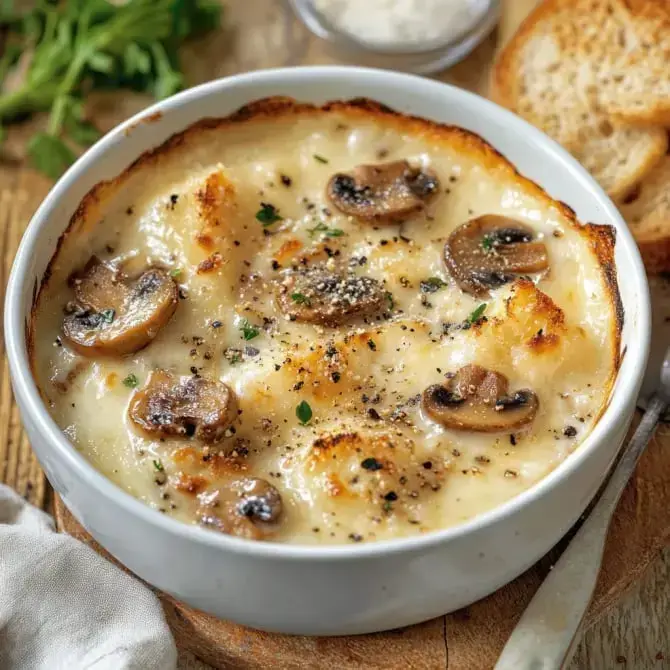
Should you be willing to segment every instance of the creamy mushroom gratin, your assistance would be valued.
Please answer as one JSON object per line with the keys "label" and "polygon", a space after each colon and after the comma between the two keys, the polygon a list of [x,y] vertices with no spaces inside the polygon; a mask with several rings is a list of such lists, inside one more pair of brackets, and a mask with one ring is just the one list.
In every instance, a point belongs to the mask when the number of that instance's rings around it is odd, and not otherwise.
{"label": "creamy mushroom gratin", "polygon": [[35,302],[29,340],[36,379],[53,417],[79,451],[117,485],[169,516],[239,537],[298,543],[345,543],[411,536],[457,524],[514,497],[549,473],[587,437],[607,403],[618,366],[622,315],[615,277],[611,228],[579,224],[568,207],[550,199],[480,138],[463,130],[405,116],[364,100],[313,106],[275,98],[251,104],[224,120],[203,120],[144,156],[114,180],[100,184],[85,197],[62,238]]}

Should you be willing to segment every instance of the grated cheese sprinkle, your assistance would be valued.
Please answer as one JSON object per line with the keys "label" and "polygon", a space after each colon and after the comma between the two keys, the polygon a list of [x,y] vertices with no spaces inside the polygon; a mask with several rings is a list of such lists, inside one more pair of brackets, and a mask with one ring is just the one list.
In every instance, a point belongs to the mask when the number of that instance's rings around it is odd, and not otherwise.
{"label": "grated cheese sprinkle", "polygon": [[390,46],[397,44],[415,44],[422,47],[426,42],[450,42],[472,29],[490,7],[490,0],[312,0],[315,9],[330,23],[337,29],[371,45]]}

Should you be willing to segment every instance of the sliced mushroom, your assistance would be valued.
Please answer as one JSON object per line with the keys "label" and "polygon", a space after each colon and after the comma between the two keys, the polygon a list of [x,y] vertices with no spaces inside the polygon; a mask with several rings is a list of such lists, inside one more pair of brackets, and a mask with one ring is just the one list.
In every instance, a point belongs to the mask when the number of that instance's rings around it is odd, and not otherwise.
{"label": "sliced mushroom", "polygon": [[230,388],[221,382],[195,376],[176,377],[164,370],[155,370],[149,377],[144,387],[136,392],[133,396],[128,410],[130,419],[143,431],[153,437],[163,438],[167,437],[194,438],[206,443],[215,443],[224,437],[237,415],[237,405],[235,397]]}
{"label": "sliced mushroom", "polygon": [[480,297],[488,295],[490,289],[496,288],[514,279],[519,275],[539,272],[548,269],[547,249],[543,242],[534,241],[534,231],[528,226],[506,217],[495,215],[486,215],[471,220],[455,229],[447,240],[444,250],[444,257],[447,268],[463,291]]}
{"label": "sliced mushroom", "polygon": [[468,365],[461,368],[449,381],[446,385],[433,385],[425,390],[422,397],[422,406],[427,415],[447,428],[478,432],[501,432],[517,429],[531,422],[537,413],[539,402],[537,396],[533,391],[525,389],[508,394],[508,379],[499,372],[488,370],[478,365]]}
{"label": "sliced mushroom", "polygon": [[330,271],[321,264],[286,273],[277,290],[277,300],[280,310],[292,320],[331,326],[337,326],[353,318],[367,316],[380,312],[388,303],[387,294],[378,280],[365,276],[360,276],[349,272],[341,273]]}
{"label": "sliced mushroom", "polygon": [[63,332],[74,349],[85,356],[110,355],[122,355],[136,352],[150,343],[175,312],[178,302],[178,288],[172,278],[163,270],[152,267],[133,280],[127,277],[118,270],[93,257],[84,269],[83,273],[72,280],[76,300],[63,322]]}
{"label": "sliced mushroom", "polygon": [[257,478],[245,478],[234,482],[228,487],[219,489],[201,495],[197,515],[201,524],[224,533],[251,539],[260,539],[271,532],[282,515],[282,500],[279,491],[266,480]]}
{"label": "sliced mushroom", "polygon": [[332,176],[327,185],[327,195],[332,204],[345,214],[378,223],[393,223],[403,220],[425,208],[426,204],[439,188],[439,182],[436,176],[430,171],[413,167],[405,160],[375,165],[359,165],[350,173],[338,173]]}

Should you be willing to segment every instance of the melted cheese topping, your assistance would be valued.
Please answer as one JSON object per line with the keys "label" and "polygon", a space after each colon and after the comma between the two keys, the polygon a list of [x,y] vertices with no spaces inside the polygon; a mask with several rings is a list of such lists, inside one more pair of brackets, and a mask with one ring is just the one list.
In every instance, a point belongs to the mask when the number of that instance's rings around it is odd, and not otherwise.
{"label": "melted cheese topping", "polygon": [[[35,375],[54,418],[78,450],[115,483],[149,505],[186,522],[197,523],[198,497],[242,475],[265,478],[281,492],[284,512],[267,539],[298,543],[335,543],[409,536],[458,524],[519,494],[555,468],[588,434],[606,402],[614,369],[614,312],[603,275],[586,236],[556,207],[505,168],[491,167],[479,153],[363,115],[333,111],[236,123],[199,131],[110,186],[71,229],[52,264],[52,276],[40,292],[33,325]],[[82,358],[61,339],[63,308],[74,297],[66,279],[94,253],[137,274],[150,265],[172,269],[182,296],[175,315],[147,348],[125,358]],[[212,449],[184,439],[152,440],[132,426],[127,414],[134,375],[141,386],[156,367],[221,380],[235,391],[241,412],[231,434]],[[445,270],[441,256],[447,235],[459,225],[482,214],[503,214],[530,225],[548,249],[550,269],[534,280],[504,285],[484,301],[463,293]],[[507,375],[511,389],[530,388],[539,396],[540,408],[531,426],[513,435],[448,431],[421,412],[419,393],[471,361]],[[347,326],[325,327],[286,320],[273,299],[274,287],[288,267],[321,260],[379,280],[392,297],[391,318],[371,318]],[[331,174],[382,160],[406,159],[435,171],[442,186],[426,212],[400,225],[374,226],[342,215],[325,199],[324,188]],[[264,227],[255,217],[264,202],[273,205],[282,218]],[[483,302],[487,319],[473,327],[461,327]],[[303,426],[295,414],[301,400],[309,403],[313,418]],[[422,291],[421,281],[435,277],[445,284],[432,292]]]}

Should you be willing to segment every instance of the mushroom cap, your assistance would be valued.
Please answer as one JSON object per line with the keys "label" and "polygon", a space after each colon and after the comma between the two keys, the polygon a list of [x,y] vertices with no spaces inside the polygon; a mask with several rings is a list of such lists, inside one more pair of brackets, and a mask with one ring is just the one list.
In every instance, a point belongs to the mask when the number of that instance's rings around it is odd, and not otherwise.
{"label": "mushroom cap", "polygon": [[376,165],[359,165],[350,173],[338,173],[332,176],[328,183],[326,191],[328,199],[338,209],[346,214],[360,219],[377,223],[397,223],[423,210],[427,203],[439,188],[439,181],[431,171],[414,168],[405,159]]}
{"label": "mushroom cap", "polygon": [[543,242],[534,241],[534,231],[529,226],[506,217],[495,215],[485,215],[462,224],[451,233],[444,247],[444,255],[445,265],[462,290],[479,297],[487,296],[491,288],[496,288],[514,279],[519,275],[539,272],[548,269],[547,249]]}
{"label": "mushroom cap", "polygon": [[271,533],[282,514],[283,508],[281,496],[278,490],[266,480],[258,478],[244,478],[233,482],[229,485],[200,495],[200,504],[196,512],[201,524],[221,532],[249,539],[260,539]]}
{"label": "mushroom cap", "polygon": [[63,333],[73,348],[79,353],[88,356],[113,355],[117,356],[133,353],[148,345],[168,322],[176,310],[178,303],[178,287],[166,271],[156,268],[150,268],[135,279],[126,278],[119,270],[101,262],[93,256],[81,275],[72,279],[76,301],[76,309],[66,316],[63,323]]}
{"label": "mushroom cap", "polygon": [[235,396],[231,389],[224,383],[197,376],[176,377],[165,370],[157,370],[151,373],[144,387],[136,391],[131,400],[128,412],[131,421],[144,432],[153,437],[171,437],[186,438],[193,437],[205,443],[214,443],[220,441],[237,416],[237,404]]}
{"label": "mushroom cap", "polygon": [[306,268],[288,271],[278,285],[276,298],[279,309],[292,320],[331,326],[336,326],[358,317],[370,316],[383,310],[387,304],[387,295],[379,281],[373,278],[349,273],[331,272],[321,264]]}
{"label": "mushroom cap", "polygon": [[447,385],[432,385],[425,390],[422,396],[422,406],[427,415],[447,428],[475,432],[504,432],[518,429],[532,421],[537,413],[539,402],[537,395],[532,391],[525,389],[508,394],[508,379],[499,372],[488,370],[478,365],[465,365],[449,381]]}

